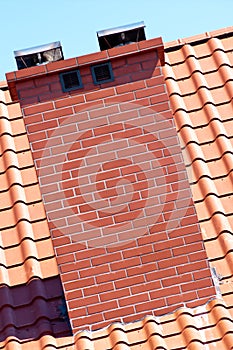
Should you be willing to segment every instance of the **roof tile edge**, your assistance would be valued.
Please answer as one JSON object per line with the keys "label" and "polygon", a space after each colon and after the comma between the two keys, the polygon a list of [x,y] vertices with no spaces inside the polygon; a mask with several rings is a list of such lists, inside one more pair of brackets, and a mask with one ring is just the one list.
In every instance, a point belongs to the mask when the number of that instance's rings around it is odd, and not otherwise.
{"label": "roof tile edge", "polygon": [[233,26],[232,26],[221,29],[217,30],[215,30],[210,32],[206,32],[201,34],[199,34],[185,38],[179,39],[165,43],[164,46],[165,52],[167,48],[168,49],[171,49],[177,47],[177,48],[182,46],[186,44],[193,43],[203,40],[207,40],[213,37],[216,37],[232,33],[233,36]]}

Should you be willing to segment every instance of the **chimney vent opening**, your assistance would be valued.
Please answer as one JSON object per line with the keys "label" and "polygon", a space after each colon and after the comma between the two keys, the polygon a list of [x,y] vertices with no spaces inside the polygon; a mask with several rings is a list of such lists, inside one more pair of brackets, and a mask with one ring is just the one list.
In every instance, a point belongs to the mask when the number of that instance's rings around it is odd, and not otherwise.
{"label": "chimney vent opening", "polygon": [[95,85],[113,81],[114,79],[111,63],[110,62],[106,62],[108,63],[100,64],[96,65],[91,67],[92,77]]}
{"label": "chimney vent opening", "polygon": [[63,73],[60,74],[60,80],[62,87],[62,89],[64,92],[78,89],[83,87],[79,70],[74,70],[76,71],[72,71]]}
{"label": "chimney vent opening", "polygon": [[144,40],[146,40],[145,31],[145,27],[144,22],[138,22],[140,23],[136,23],[120,27],[105,30],[99,31],[97,32],[97,36],[100,48],[101,51],[109,49],[114,47],[126,45],[131,43],[138,42]]}
{"label": "chimney vent opening", "polygon": [[19,70],[30,67],[35,66],[41,65],[56,61],[63,60],[64,58],[61,45],[59,41],[48,44],[35,47],[22,50],[14,51],[17,67]]}

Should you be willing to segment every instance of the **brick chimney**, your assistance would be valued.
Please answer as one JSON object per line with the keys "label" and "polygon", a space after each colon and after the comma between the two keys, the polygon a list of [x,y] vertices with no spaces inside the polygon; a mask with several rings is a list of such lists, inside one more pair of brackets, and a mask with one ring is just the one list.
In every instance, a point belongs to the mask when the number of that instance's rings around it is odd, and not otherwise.
{"label": "brick chimney", "polygon": [[95,329],[108,325],[114,321],[131,322],[149,314],[160,315],[172,311],[185,304],[190,307],[202,304],[215,294],[206,254],[203,243],[171,110],[161,67],[164,63],[164,50],[161,38],[156,38],[113,48],[96,53],[28,68],[6,74],[12,98],[20,102],[36,168],[67,303],[69,315],[74,332],[84,328]]}

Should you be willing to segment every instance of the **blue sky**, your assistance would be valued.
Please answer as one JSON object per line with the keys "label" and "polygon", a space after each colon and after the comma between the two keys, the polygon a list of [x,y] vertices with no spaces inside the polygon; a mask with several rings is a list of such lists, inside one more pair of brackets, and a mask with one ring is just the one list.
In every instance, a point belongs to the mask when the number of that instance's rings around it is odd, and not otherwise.
{"label": "blue sky", "polygon": [[61,41],[65,58],[75,57],[88,53],[99,51],[96,33],[97,31],[141,21],[145,21],[147,39],[162,36],[164,42],[173,40],[233,25],[233,0],[164,0],[160,1],[154,0],[0,0],[1,31],[0,52],[0,80],[4,80],[6,72],[16,70],[16,66],[13,51],[56,41]]}

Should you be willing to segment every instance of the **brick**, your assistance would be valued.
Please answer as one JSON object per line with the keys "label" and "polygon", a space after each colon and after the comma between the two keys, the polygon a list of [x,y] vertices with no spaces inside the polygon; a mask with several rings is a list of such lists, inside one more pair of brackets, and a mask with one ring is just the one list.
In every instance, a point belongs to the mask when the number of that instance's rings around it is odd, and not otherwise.
{"label": "brick", "polygon": [[80,122],[78,125],[78,131],[89,130],[91,126],[92,128],[108,125],[108,120],[106,116],[104,117],[100,117],[92,120],[90,125],[90,121],[89,120],[85,122]]}
{"label": "brick", "polygon": [[101,52],[93,53],[81,56],[77,58],[78,65],[83,65],[89,63],[93,63],[95,61],[102,61],[108,59],[108,56],[107,51],[99,51]]}
{"label": "brick", "polygon": [[81,251],[85,249],[85,246],[84,245],[79,243],[75,243],[75,244],[73,243],[72,245],[68,244],[69,245],[62,246],[56,249],[56,250],[59,256],[60,255],[64,255],[68,253],[73,253],[79,251]]}
{"label": "brick", "polygon": [[[95,212],[89,212],[85,214],[79,214],[78,217],[80,220],[85,221],[91,221],[97,219],[98,219],[97,213]],[[101,236],[101,232],[96,230],[92,230],[92,232],[87,234],[88,233],[84,233],[83,237],[88,237],[88,240]],[[77,221],[77,217],[76,215],[72,216],[74,217],[68,218],[68,225],[72,225],[76,223]],[[78,234],[80,235],[80,233]],[[78,236],[80,237],[82,236]]]}
{"label": "brick", "polygon": [[[70,244],[71,242],[70,238],[68,237],[61,236],[63,237],[54,238],[53,241],[54,247],[60,246],[61,245]],[[63,271],[66,272],[70,272],[71,270],[67,271]]]}
{"label": "brick", "polygon": [[90,226],[95,227],[102,227],[109,226],[113,224],[113,218],[111,217],[107,217],[109,218],[103,218],[95,220],[89,221],[88,224],[84,223],[84,228],[85,230],[90,228]]}
{"label": "brick", "polygon": [[100,294],[105,292],[114,290],[114,286],[112,282],[107,282],[109,283],[104,283],[100,285],[94,285],[90,287],[90,285],[94,284],[95,283],[90,283],[88,288],[88,284],[84,289],[83,292],[85,297],[86,296]]}
{"label": "brick", "polygon": [[52,83],[57,82],[55,83],[59,82],[59,78],[58,74],[51,74],[49,75],[36,77],[34,78],[35,86],[39,87],[51,84]]}
{"label": "brick", "polygon": [[98,175],[98,181],[104,180],[111,179],[115,177],[120,177],[120,173],[119,169],[115,169],[113,170],[105,171],[99,174]]}
{"label": "brick", "polygon": [[127,274],[128,276],[132,276],[141,274],[145,274],[151,271],[153,271],[157,269],[157,262],[155,261],[149,264],[146,264],[140,265],[136,267],[127,268]]}
{"label": "brick", "polygon": [[90,118],[96,118],[100,117],[113,115],[119,112],[119,110],[118,106],[112,105],[114,106],[110,106],[93,110],[92,110],[89,112]]}
{"label": "brick", "polygon": [[85,102],[84,97],[83,95],[78,95],[74,96],[68,96],[67,98],[63,98],[54,102],[56,108],[60,108],[67,107],[79,104]]}
{"label": "brick", "polygon": [[147,254],[153,252],[153,249],[151,245],[146,245],[148,246],[141,246],[137,248],[125,250],[123,253],[123,255],[124,259],[125,259],[137,256],[141,256],[145,254]]}
{"label": "brick", "polygon": [[95,128],[94,131],[94,135],[96,136],[108,134],[117,132],[118,131],[122,131],[123,129],[124,128],[122,123],[115,123],[115,124],[99,127]]}
{"label": "brick", "polygon": [[149,70],[153,71],[155,68],[157,62],[155,61],[157,61],[157,57],[154,57],[153,59],[145,61],[142,62],[142,69],[145,70]]}
{"label": "brick", "polygon": [[195,215],[190,216],[186,217],[181,220],[181,224],[182,226],[186,226],[194,224],[198,222],[197,216]]}
{"label": "brick", "polygon": [[46,85],[42,87],[35,87],[32,89],[26,89],[26,90],[18,88],[18,92],[20,99],[22,99],[30,97],[38,96],[42,95],[46,93],[50,93],[50,90],[49,85]]}
{"label": "brick", "polygon": [[174,276],[170,276],[167,278],[163,278],[162,280],[162,284],[165,288],[166,287],[177,285],[181,285],[182,283],[191,282],[192,284],[193,279],[191,273],[187,273],[183,275]]}
{"label": "brick", "polygon": [[135,98],[133,92],[128,92],[130,93],[126,93],[122,95],[112,96],[114,97],[109,97],[104,99],[105,104],[110,104],[110,105],[115,103],[116,104],[122,104],[124,102],[133,101]]}
{"label": "brick", "polygon": [[[82,297],[81,298],[72,300],[71,297],[68,301],[69,310],[75,309],[78,308],[85,306],[94,305],[92,304],[97,304],[99,302],[99,298],[98,295],[93,295],[95,296],[84,297],[86,298]],[[68,295],[71,296],[73,292],[69,292]]]}
{"label": "brick", "polygon": [[114,222],[117,223],[128,222],[126,221],[134,220],[138,215],[139,217],[139,215],[141,211],[140,210],[136,210],[132,212],[127,211],[129,212],[123,213],[115,214],[114,218]]}
{"label": "brick", "polygon": [[159,75],[157,76],[151,77],[151,78],[146,80],[146,86],[149,87],[161,85],[164,85],[165,91],[167,91],[165,83],[164,77],[163,75]]}
{"label": "brick", "polygon": [[138,90],[143,89],[146,87],[144,81],[137,81],[139,82],[130,83],[121,85],[116,87],[116,90],[118,94],[121,94]]}
{"label": "brick", "polygon": [[106,252],[105,248],[101,248],[103,247],[99,248],[95,248],[83,249],[83,250],[78,252],[75,254],[76,256],[77,261],[82,261],[84,259],[90,259],[92,257],[96,256],[105,255],[106,253]]}
{"label": "brick", "polygon": [[[53,98],[54,99],[58,98],[64,94],[62,90],[62,87],[60,82],[58,81],[59,82],[50,83],[49,85],[50,91],[50,95],[48,95],[49,99]],[[47,98],[42,99],[45,101],[46,99]],[[40,99],[41,101],[41,97],[42,97],[41,95]]]}
{"label": "brick", "polygon": [[194,272],[193,271],[193,276],[195,280],[202,279],[207,278],[205,277],[210,277],[210,278],[212,277],[211,274],[209,267],[205,269],[204,269]]}
{"label": "brick", "polygon": [[114,253],[110,253],[106,254],[103,256],[96,257],[91,260],[92,261],[92,265],[94,266],[103,264],[108,263],[119,260],[123,259],[122,258],[122,256],[120,252],[116,252]]}
{"label": "brick", "polygon": [[107,134],[109,135],[98,136],[100,137],[95,137],[90,139],[82,140],[81,143],[84,148],[88,147],[92,147],[96,145],[101,144],[108,142],[112,141],[111,140],[111,135]]}
{"label": "brick", "polygon": [[122,57],[115,59],[111,61],[111,64],[113,69],[116,68],[123,66],[127,64],[126,59],[126,57],[124,57],[120,58]]}
{"label": "brick", "polygon": [[110,263],[110,267],[112,271],[120,270],[121,269],[125,269],[127,267],[137,266],[141,264],[140,259],[139,257],[133,257],[135,258],[126,259]]}
{"label": "brick", "polygon": [[100,109],[104,107],[104,105],[103,100],[99,100],[97,101],[93,101],[85,102],[82,104],[75,105],[74,108],[75,112],[78,113],[86,111],[92,111]]}
{"label": "brick", "polygon": [[207,263],[204,259],[203,261],[200,261],[187,264],[183,266],[178,266],[177,269],[178,273],[181,274],[188,272],[195,271],[195,270],[199,270],[200,268],[200,272],[207,267]]}
{"label": "brick", "polygon": [[131,73],[131,72],[135,72],[136,70],[136,72],[141,70],[141,64],[139,63],[135,63],[135,64],[120,66],[122,67],[115,68],[114,72],[114,76],[115,78],[120,76],[124,76],[124,77]]}
{"label": "brick", "polygon": [[[69,152],[67,156],[67,157],[69,161],[71,161],[78,158],[84,158],[88,153],[89,152],[93,150],[90,148],[87,149],[76,150],[72,152]],[[96,151],[95,152],[96,154]]]}
{"label": "brick", "polygon": [[66,108],[62,108],[46,112],[44,112],[44,120],[49,120],[57,118],[60,118],[62,116],[72,115],[73,114],[73,110],[72,107],[68,107]]}
{"label": "brick", "polygon": [[168,102],[166,102],[156,103],[155,99],[154,98],[153,103],[151,101],[151,106],[152,104],[151,109],[152,107],[154,111],[158,113],[163,112],[169,110],[170,110],[170,106]]}
{"label": "brick", "polygon": [[161,298],[162,299],[157,299],[155,302],[154,300],[152,301],[141,303],[140,304],[135,306],[136,312],[149,311],[157,309],[162,307],[166,305],[166,301],[165,300]]}
{"label": "brick", "polygon": [[190,234],[193,233],[197,234],[201,239],[202,241],[202,237],[200,233],[200,228],[198,223],[195,223],[195,224],[188,226],[184,227],[180,227],[180,228],[171,232],[170,232],[169,236],[172,238],[184,236],[184,239],[186,239],[186,234],[188,238]]}
{"label": "brick", "polygon": [[[126,323],[130,323],[135,322],[135,314],[133,315],[128,315],[124,317],[123,318],[123,322]],[[144,312],[137,312],[137,320],[139,320],[144,319],[147,315],[148,317],[149,312],[150,314],[151,312],[146,311]]]}
{"label": "brick", "polygon": [[176,275],[176,271],[175,267],[171,267],[169,268],[160,270],[156,269],[154,269],[155,271],[147,273],[146,272],[145,278],[146,276],[146,281],[150,281],[161,280],[167,277],[171,277]]}
{"label": "brick", "polygon": [[69,313],[70,320],[72,317],[72,319],[80,317],[82,318],[87,315],[87,312],[86,307],[82,307],[74,310],[71,310]]}
{"label": "brick", "polygon": [[12,80],[15,80],[16,78],[15,72],[10,72],[6,73],[6,78],[8,82]]}
{"label": "brick", "polygon": [[132,305],[136,305],[140,303],[148,301],[149,299],[148,293],[143,293],[141,294],[140,294],[124,298],[121,298],[119,301],[119,306],[122,307]]}
{"label": "brick", "polygon": [[97,91],[88,93],[85,95],[86,99],[87,102],[96,100],[101,99],[103,99],[107,97],[112,96],[116,93],[115,92],[114,88],[110,88],[108,89],[99,90]]}
{"label": "brick", "polygon": [[166,249],[175,247],[184,246],[184,242],[183,238],[181,238],[177,237],[179,238],[170,239],[163,241],[158,242],[153,245],[154,250],[157,252],[161,250],[163,250],[162,251]]}
{"label": "brick", "polygon": [[112,48],[107,51],[109,56],[110,57],[114,57],[123,55],[123,54],[136,52],[138,51],[137,44],[135,43],[132,44],[123,46]]}
{"label": "brick", "polygon": [[100,300],[102,301],[106,301],[115,299],[119,300],[123,297],[130,296],[130,292],[129,288],[120,289],[120,290],[105,292],[107,293],[102,293],[100,296]]}
{"label": "brick", "polygon": [[98,284],[107,282],[111,281],[115,281],[119,279],[125,278],[126,276],[126,272],[124,270],[120,270],[120,271],[108,273],[106,274],[102,274],[101,276],[97,276],[96,279],[96,280]]}
{"label": "brick", "polygon": [[81,317],[77,317],[77,318],[72,320],[73,330],[74,334],[75,332],[75,327],[79,328],[76,331],[80,330],[80,327],[85,326],[84,329],[86,329],[86,325],[91,324],[93,324],[92,325],[96,323],[99,324],[102,320],[103,322],[103,315],[100,313],[97,314],[84,317],[86,318]]}
{"label": "brick", "polygon": [[194,291],[190,291],[192,292],[182,293],[181,294],[169,297],[169,295],[166,299],[168,305],[174,305],[178,303],[183,303],[192,300],[192,301],[198,298],[197,293]]}
{"label": "brick", "polygon": [[115,300],[111,301],[102,302],[98,304],[93,305],[88,307],[87,310],[88,314],[93,314],[102,312],[110,310],[117,308],[117,301]]}
{"label": "brick", "polygon": [[179,256],[181,257],[177,257],[163,260],[158,262],[159,267],[160,269],[167,268],[172,266],[176,266],[186,264],[188,263],[188,256]]}
{"label": "brick", "polygon": [[186,245],[181,247],[177,247],[172,249],[174,256],[177,256],[187,254],[194,252],[200,251],[204,250],[204,247],[203,242],[197,242],[199,243],[187,244]]}
{"label": "brick", "polygon": [[[153,232],[149,232],[148,234],[138,238],[137,241],[138,246],[139,246],[151,243],[158,242],[158,241],[167,239],[167,237],[168,237],[166,232],[162,232],[162,230],[161,230],[158,235],[149,234]],[[142,258],[142,262],[145,263],[150,262],[151,260],[147,258],[150,254],[146,255],[145,254]]]}
{"label": "brick", "polygon": [[47,64],[47,68],[48,72],[51,72],[63,69],[72,68],[78,67],[77,66],[76,58],[70,58],[68,59],[62,60],[54,62],[51,62]]}
{"label": "brick", "polygon": [[57,263],[60,265],[67,263],[73,263],[75,260],[74,254],[68,254],[61,256],[57,256],[56,259],[57,259]]}
{"label": "brick", "polygon": [[100,329],[104,329],[108,327],[109,326],[109,322],[107,321],[103,321],[105,322],[102,322],[95,324],[91,326],[92,331],[98,330]]}
{"label": "brick", "polygon": [[62,202],[57,201],[46,205],[46,210],[48,211],[52,211],[60,209],[63,207],[62,204]]}
{"label": "brick", "polygon": [[46,139],[46,133],[43,131],[39,132],[37,132],[32,134],[28,134],[29,141],[32,142],[44,139]]}
{"label": "brick", "polygon": [[32,125],[29,125],[28,128],[28,132],[31,133],[37,132],[40,131],[44,131],[46,129],[56,128],[58,125],[57,121],[55,120],[50,120],[52,121],[48,121]]}
{"label": "brick", "polygon": [[39,101],[39,96],[32,96],[34,97],[29,97],[22,99],[21,99],[20,103],[21,107],[25,107],[29,105],[37,104],[41,101]]}
{"label": "brick", "polygon": [[35,75],[39,75],[45,73],[46,73],[46,66],[42,65],[40,66],[35,66],[25,69],[16,71],[15,74],[17,79],[25,78],[26,77],[30,77]]}
{"label": "brick", "polygon": [[[112,135],[113,139],[115,140],[125,138],[132,138],[137,142],[138,140],[139,139],[134,136],[142,135],[142,130],[139,128],[134,127],[134,128],[123,131],[116,132],[116,133]],[[124,126],[127,127],[127,124]]]}
{"label": "brick", "polygon": [[62,282],[64,283],[68,281],[78,280],[76,279],[78,279],[78,275],[77,271],[72,271],[74,272],[63,273],[62,278]]}
{"label": "brick", "polygon": [[[165,92],[165,86],[163,85],[159,85],[159,86],[147,88],[137,91],[135,93],[136,98],[139,99],[145,97],[150,97],[154,95],[156,95],[157,96],[153,97],[154,99],[153,101],[156,101],[156,100],[158,94],[161,94]],[[168,100],[168,98],[167,94],[163,94],[166,95],[166,100]],[[152,102],[152,98],[151,99],[152,105],[154,102]]]}
{"label": "brick", "polygon": [[[151,299],[158,299],[173,295],[179,295],[181,291],[180,288],[180,286],[176,285],[174,286],[168,287],[160,289],[154,290],[150,289],[152,290],[149,292]],[[189,283],[188,285],[190,285]]]}
{"label": "brick", "polygon": [[30,116],[24,117],[25,126],[26,125],[35,124],[43,121],[43,117],[41,113],[38,114],[37,114]]}
{"label": "brick", "polygon": [[105,273],[109,272],[109,267],[108,265],[104,265],[102,266],[86,268],[85,270],[79,272],[80,277],[83,278],[91,276],[96,276],[101,275]]}
{"label": "brick", "polygon": [[164,94],[155,95],[157,96],[152,96],[150,99],[152,105],[156,105],[160,103],[163,103],[168,101],[168,97],[167,93],[162,93]]}
{"label": "brick", "polygon": [[77,290],[69,292],[66,293],[68,301],[69,300],[75,299],[82,298],[82,291],[80,290]]}
{"label": "brick", "polygon": [[139,62],[154,61],[155,63],[156,55],[156,51],[154,50],[155,51],[151,51],[143,52],[140,51],[136,54],[132,55],[128,55],[127,58],[127,63],[130,65]]}
{"label": "brick", "polygon": [[141,50],[154,47],[163,47],[163,45],[162,38],[160,37],[156,38],[155,38],[144,41],[138,42],[139,49]]}
{"label": "brick", "polygon": [[131,81],[135,81],[148,79],[151,75],[152,72],[148,70],[149,71],[141,70],[138,72],[131,72],[130,75]]}
{"label": "brick", "polygon": [[129,306],[127,307],[122,307],[119,309],[118,307],[117,309],[105,312],[104,313],[104,318],[107,320],[117,320],[122,317],[131,314],[135,314],[134,308],[133,306]]}
{"label": "brick", "polygon": [[182,292],[186,292],[192,290],[200,290],[204,288],[212,287],[212,279],[210,278],[206,278],[197,281],[193,281],[192,284],[189,284],[189,283],[181,285],[181,288]]}
{"label": "brick", "polygon": [[215,296],[216,295],[216,291],[215,287],[210,285],[210,286],[206,288],[198,289],[197,292],[199,298],[202,298],[207,296],[207,300],[208,299],[212,296]]}
{"label": "brick", "polygon": [[[90,287],[90,286],[95,284],[93,276],[88,278],[78,279],[77,281],[67,282],[63,284],[65,289],[65,291],[72,290],[74,290],[82,288],[86,288],[89,287],[89,289],[93,287]],[[89,295],[87,294],[83,293],[85,294],[83,295]],[[95,293],[90,293],[93,294],[97,294]],[[83,289],[85,290],[87,289]]]}
{"label": "brick", "polygon": [[144,282],[145,282],[144,278],[145,277],[141,275],[136,277],[135,276],[124,278],[120,280],[114,282],[115,287],[118,289],[124,288],[127,287],[134,285],[140,284]]}
{"label": "brick", "polygon": [[24,115],[26,116],[39,113],[46,111],[51,110],[55,107],[53,107],[53,102],[45,102],[47,103],[43,103],[32,106],[25,107],[23,110]]}
{"label": "brick", "polygon": [[[84,260],[84,261],[76,263],[72,262],[73,263],[65,263],[61,264],[60,269],[62,273],[73,271],[84,269],[91,267],[90,261],[86,260]],[[52,240],[55,241],[56,241],[56,239]]]}
{"label": "brick", "polygon": [[189,256],[189,260],[192,262],[196,261],[200,261],[204,259],[207,259],[206,251],[204,251],[206,250],[197,252],[193,253],[190,253]]}

